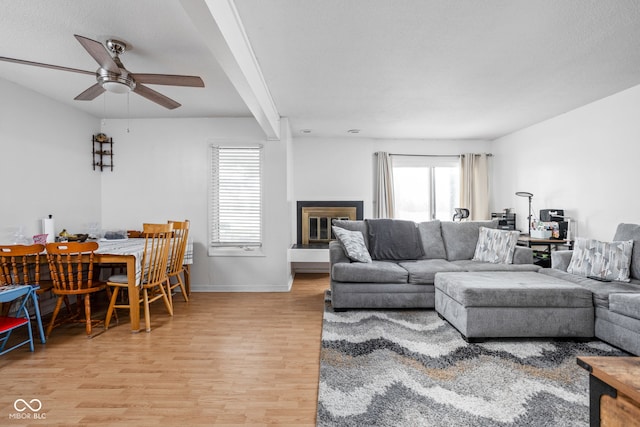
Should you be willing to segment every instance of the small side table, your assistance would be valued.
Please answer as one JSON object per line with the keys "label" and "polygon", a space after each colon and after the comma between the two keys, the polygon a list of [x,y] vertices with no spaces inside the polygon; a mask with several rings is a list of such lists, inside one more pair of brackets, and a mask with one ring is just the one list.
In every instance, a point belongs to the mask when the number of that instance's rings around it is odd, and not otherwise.
{"label": "small side table", "polygon": [[640,357],[577,357],[577,364],[589,372],[590,398],[590,426],[640,426]]}
{"label": "small side table", "polygon": [[565,239],[555,239],[547,238],[549,239],[534,238],[527,234],[523,235],[520,235],[518,239],[517,244],[521,246],[525,246],[531,248],[534,246],[542,246],[547,249],[541,251],[537,250],[534,250],[534,263],[546,268],[551,267],[551,263],[550,254],[553,249],[558,249],[558,246],[567,246],[568,249],[573,249],[573,240],[569,241]]}

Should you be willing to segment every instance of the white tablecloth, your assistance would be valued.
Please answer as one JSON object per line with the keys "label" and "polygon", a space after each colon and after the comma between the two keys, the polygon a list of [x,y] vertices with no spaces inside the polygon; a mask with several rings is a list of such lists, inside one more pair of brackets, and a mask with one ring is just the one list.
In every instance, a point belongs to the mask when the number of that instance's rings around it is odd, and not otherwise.
{"label": "white tablecloth", "polygon": [[[98,241],[99,247],[95,252],[97,254],[122,255],[133,255],[136,260],[136,283],[139,285],[141,273],[141,262],[144,250],[145,239],[141,238],[129,238],[131,239],[113,240],[102,240]],[[189,239],[185,253],[183,264],[188,265],[193,264],[193,243],[191,239]]]}

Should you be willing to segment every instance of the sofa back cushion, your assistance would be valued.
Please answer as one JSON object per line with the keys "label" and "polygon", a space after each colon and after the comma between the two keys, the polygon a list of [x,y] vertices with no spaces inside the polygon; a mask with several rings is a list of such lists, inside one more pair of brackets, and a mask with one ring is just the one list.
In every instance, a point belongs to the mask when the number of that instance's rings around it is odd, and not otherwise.
{"label": "sofa back cushion", "polygon": [[368,239],[368,235],[366,222],[363,220],[333,220],[332,225],[346,230],[353,231],[360,231],[364,238],[365,244],[369,249]]}
{"label": "sofa back cushion", "polygon": [[620,223],[617,228],[613,241],[620,241],[633,240],[633,246],[630,269],[630,277],[633,279],[640,279],[640,225],[636,224],[632,224]]}
{"label": "sofa back cushion", "polygon": [[372,259],[377,260],[416,260],[423,258],[423,252],[417,225],[415,222],[406,220],[384,219],[366,219],[369,243],[369,249]]}
{"label": "sofa back cushion", "polygon": [[480,227],[492,228],[493,229],[497,228],[498,221],[479,221],[459,222],[441,221],[442,236],[448,261],[467,260],[471,260],[474,256],[479,236]]}
{"label": "sofa back cushion", "polygon": [[445,260],[447,257],[441,231],[441,222],[437,220],[418,223],[418,230],[420,237],[424,254],[422,259],[441,259]]}

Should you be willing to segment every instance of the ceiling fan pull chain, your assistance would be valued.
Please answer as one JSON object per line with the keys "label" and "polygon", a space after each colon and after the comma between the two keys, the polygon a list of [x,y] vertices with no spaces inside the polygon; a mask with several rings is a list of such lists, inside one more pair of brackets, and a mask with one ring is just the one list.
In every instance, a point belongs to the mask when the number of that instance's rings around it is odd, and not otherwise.
{"label": "ceiling fan pull chain", "polygon": [[[103,111],[102,126],[105,127],[106,125],[106,98],[107,96],[106,91],[103,95]],[[102,130],[104,130],[103,128]]]}

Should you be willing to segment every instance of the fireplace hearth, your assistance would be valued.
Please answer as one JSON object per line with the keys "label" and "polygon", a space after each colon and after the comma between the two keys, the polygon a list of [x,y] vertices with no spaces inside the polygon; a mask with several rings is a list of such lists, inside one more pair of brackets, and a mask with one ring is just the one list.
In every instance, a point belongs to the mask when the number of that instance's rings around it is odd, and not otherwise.
{"label": "fireplace hearth", "polygon": [[297,201],[297,243],[296,248],[323,248],[328,247],[328,243],[335,238],[331,230],[331,222],[335,219],[363,220],[363,201]]}

